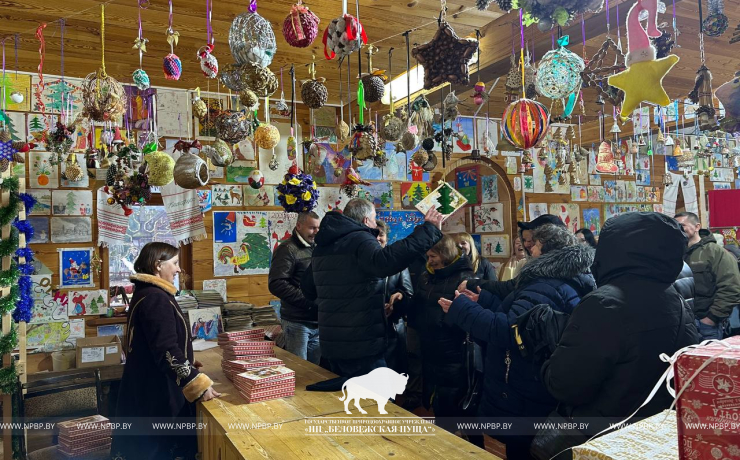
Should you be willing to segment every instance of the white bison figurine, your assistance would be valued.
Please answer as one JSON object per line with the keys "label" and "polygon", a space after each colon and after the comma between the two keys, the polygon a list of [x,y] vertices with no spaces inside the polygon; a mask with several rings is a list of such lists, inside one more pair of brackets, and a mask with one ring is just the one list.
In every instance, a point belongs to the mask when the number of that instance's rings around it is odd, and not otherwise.
{"label": "white bison figurine", "polygon": [[362,414],[368,414],[360,405],[360,399],[373,399],[378,403],[379,414],[389,414],[385,409],[386,403],[397,394],[402,394],[405,390],[409,378],[407,374],[399,374],[391,369],[385,367],[378,368],[363,376],[360,376],[349,379],[343,384],[342,389],[343,396],[338,399],[344,402],[346,414],[351,414],[348,406],[350,401],[354,399],[354,404]]}

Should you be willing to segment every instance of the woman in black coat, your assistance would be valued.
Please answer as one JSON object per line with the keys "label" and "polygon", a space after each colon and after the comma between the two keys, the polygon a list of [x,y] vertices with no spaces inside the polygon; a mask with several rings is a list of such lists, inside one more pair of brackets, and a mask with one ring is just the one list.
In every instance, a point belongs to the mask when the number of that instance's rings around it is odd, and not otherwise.
{"label": "woman in black coat", "polygon": [[461,249],[464,255],[467,255],[470,261],[476,278],[481,280],[492,281],[498,280],[496,269],[488,259],[480,255],[473,238],[469,233],[463,232],[454,234],[455,241]]}
{"label": "woman in black coat", "polygon": [[180,272],[177,248],[166,243],[152,242],[143,247],[134,265],[136,274],[131,277],[135,287],[129,309],[124,347],[127,358],[121,382],[116,413],[122,422],[135,424],[129,430],[117,432],[114,438],[112,449],[113,456],[128,459],[173,459],[177,457],[192,459],[197,452],[196,433],[168,433],[164,431],[152,432],[152,422],[195,422],[195,401],[206,401],[221,395],[212,388],[213,381],[198,369],[202,365],[194,360],[188,321],[184,316],[174,297],[177,289],[173,284],[175,275]]}
{"label": "woman in black coat", "polygon": [[469,259],[461,251],[451,236],[445,236],[427,252],[428,261],[425,272],[421,276],[418,290],[414,295],[412,308],[415,315],[415,323],[421,336],[423,388],[422,403],[428,409],[432,406],[439,425],[440,417],[462,416],[461,403],[467,393],[466,344],[466,332],[453,325],[445,324],[445,315],[437,303],[440,298],[453,296],[457,287],[463,280],[472,278],[474,274]]}

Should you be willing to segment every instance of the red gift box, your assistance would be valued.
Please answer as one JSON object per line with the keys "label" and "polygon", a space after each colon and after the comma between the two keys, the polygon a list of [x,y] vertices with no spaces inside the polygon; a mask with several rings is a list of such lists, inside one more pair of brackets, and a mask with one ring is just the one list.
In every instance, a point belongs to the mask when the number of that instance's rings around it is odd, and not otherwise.
{"label": "red gift box", "polygon": [[679,459],[686,460],[718,459],[723,460],[740,460],[740,337],[735,336],[723,341],[692,349],[678,357],[675,364],[675,387],[677,394],[704,363],[711,359],[713,360],[697,374],[680,396],[676,404],[679,448]]}

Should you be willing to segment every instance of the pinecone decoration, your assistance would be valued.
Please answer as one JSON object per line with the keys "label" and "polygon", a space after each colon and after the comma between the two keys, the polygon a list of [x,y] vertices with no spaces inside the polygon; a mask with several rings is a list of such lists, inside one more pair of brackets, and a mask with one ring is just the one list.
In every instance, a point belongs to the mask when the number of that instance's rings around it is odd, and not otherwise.
{"label": "pinecone decoration", "polygon": [[478,10],[483,11],[487,9],[493,1],[494,0],[476,0],[476,6]]}
{"label": "pinecone decoration", "polygon": [[431,137],[426,137],[422,142],[422,148],[428,152],[433,150],[435,145],[435,140]]}
{"label": "pinecone decoration", "polygon": [[323,82],[326,79],[320,78],[321,79],[306,80],[302,81],[301,96],[303,103],[312,109],[318,109],[324,106],[328,99],[328,91]]}
{"label": "pinecone decoration", "polygon": [[656,59],[660,59],[670,54],[672,49],[676,42],[672,39],[672,35],[666,31],[662,31],[662,36],[652,39],[651,40],[656,49]]}
{"label": "pinecone decoration", "polygon": [[[501,10],[507,12],[511,10],[512,8],[512,1],[510,0],[496,0],[498,5]],[[478,0],[479,2],[482,1],[486,1],[484,0]]]}
{"label": "pinecone decoration", "polygon": [[8,168],[10,164],[10,163],[9,159],[5,158],[1,159],[3,160],[0,160],[0,171],[5,172]]}
{"label": "pinecone decoration", "polygon": [[366,103],[371,103],[379,101],[383,97],[385,88],[383,79],[381,77],[374,75],[367,75],[362,78],[364,89],[364,98]]}
{"label": "pinecone decoration", "polygon": [[420,149],[412,155],[412,161],[416,164],[421,167],[429,161],[429,154],[426,150]]}
{"label": "pinecone decoration", "polygon": [[117,172],[117,166],[113,163],[109,168],[106,175],[106,185],[111,186],[115,184]]}

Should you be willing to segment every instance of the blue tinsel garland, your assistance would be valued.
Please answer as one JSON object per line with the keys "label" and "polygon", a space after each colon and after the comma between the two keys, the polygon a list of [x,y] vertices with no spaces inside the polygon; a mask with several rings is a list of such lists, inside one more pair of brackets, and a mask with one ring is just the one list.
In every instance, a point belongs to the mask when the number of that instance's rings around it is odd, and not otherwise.
{"label": "blue tinsel garland", "polygon": [[[25,264],[18,263],[18,269],[22,275],[18,280],[19,292],[19,298],[12,316],[16,322],[24,321],[29,322],[32,316],[32,309],[34,304],[34,300],[32,294],[32,282],[30,277],[34,272],[34,252],[28,247],[24,248],[18,248],[15,252],[16,259],[25,258]],[[34,233],[34,229],[31,223],[26,220],[17,220],[12,224],[17,228],[19,232],[25,235],[26,241],[30,241]],[[36,201],[32,196],[25,194],[19,194],[27,210],[31,209]]]}

